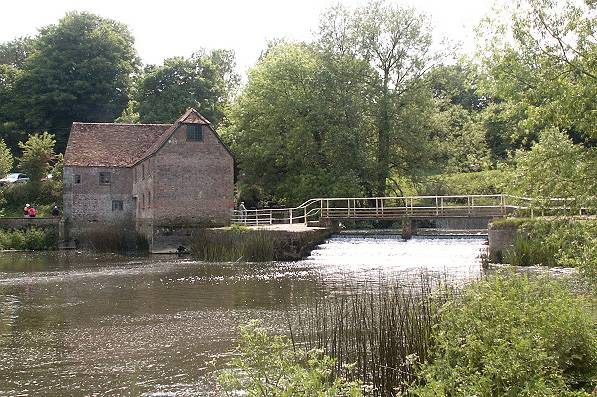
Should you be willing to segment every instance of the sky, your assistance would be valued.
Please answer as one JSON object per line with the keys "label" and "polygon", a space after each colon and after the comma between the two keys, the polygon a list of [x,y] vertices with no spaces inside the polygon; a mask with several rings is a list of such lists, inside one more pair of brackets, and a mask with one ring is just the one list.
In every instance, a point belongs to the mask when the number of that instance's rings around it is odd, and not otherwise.
{"label": "sky", "polygon": [[[56,22],[68,11],[89,11],[127,24],[135,37],[137,51],[145,64],[159,64],[166,58],[174,56],[188,56],[200,49],[224,48],[235,50],[238,71],[243,74],[255,63],[268,41],[277,38],[284,38],[292,40],[310,40],[317,28],[322,11],[339,2],[351,6],[365,5],[367,0],[250,0],[242,1],[224,0],[196,1],[188,0],[146,1],[130,0],[42,0],[10,1],[2,3],[0,18],[0,42],[27,35],[35,35],[39,28]],[[490,0],[388,0],[394,3],[415,7],[430,16],[437,42],[444,37],[455,43],[461,43],[461,51],[472,55],[476,44],[474,30],[480,19],[489,13],[494,2]]]}

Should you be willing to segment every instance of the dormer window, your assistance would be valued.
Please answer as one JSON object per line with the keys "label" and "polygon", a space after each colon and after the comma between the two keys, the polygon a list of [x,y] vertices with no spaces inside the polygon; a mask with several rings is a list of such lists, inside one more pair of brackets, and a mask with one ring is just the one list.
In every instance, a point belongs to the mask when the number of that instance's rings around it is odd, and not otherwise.
{"label": "dormer window", "polygon": [[198,124],[188,124],[187,123],[186,128],[187,141],[202,141],[203,137],[201,126]]}

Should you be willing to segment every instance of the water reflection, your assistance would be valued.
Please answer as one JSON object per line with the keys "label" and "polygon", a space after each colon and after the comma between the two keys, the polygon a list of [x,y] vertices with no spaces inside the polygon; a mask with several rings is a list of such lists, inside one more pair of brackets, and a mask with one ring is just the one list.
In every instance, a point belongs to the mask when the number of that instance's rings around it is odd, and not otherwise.
{"label": "water reflection", "polygon": [[244,263],[200,263],[168,256],[134,258],[109,255],[87,255],[74,252],[40,253],[4,253],[0,255],[0,395],[215,395],[210,360],[220,366],[233,349],[237,325],[251,318],[263,318],[271,327],[283,327],[285,307],[308,302],[311,296],[350,291],[355,284],[372,283],[382,287],[397,280],[415,278],[421,270],[447,274],[458,281],[478,277],[480,270],[478,255],[484,241],[479,239],[414,239],[406,242],[393,238],[334,237],[315,251],[307,260],[291,263],[248,264]]}

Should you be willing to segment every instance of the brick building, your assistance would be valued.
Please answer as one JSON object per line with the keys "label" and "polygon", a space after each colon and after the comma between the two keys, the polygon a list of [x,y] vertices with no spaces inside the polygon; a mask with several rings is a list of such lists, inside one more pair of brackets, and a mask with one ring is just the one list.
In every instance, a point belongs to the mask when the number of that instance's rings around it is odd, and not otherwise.
{"label": "brick building", "polygon": [[71,238],[77,239],[89,233],[113,229],[137,231],[148,237],[152,251],[167,250],[180,243],[181,236],[188,236],[193,228],[228,224],[233,210],[233,188],[234,160],[229,150],[222,142],[210,123],[194,109],[190,109],[173,124],[73,123],[64,158],[64,218]]}

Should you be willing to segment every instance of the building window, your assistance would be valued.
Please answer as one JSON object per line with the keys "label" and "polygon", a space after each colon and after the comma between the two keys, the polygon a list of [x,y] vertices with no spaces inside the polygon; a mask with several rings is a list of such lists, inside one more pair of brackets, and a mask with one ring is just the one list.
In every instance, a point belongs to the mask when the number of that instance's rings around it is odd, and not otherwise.
{"label": "building window", "polygon": [[99,183],[102,184],[106,185],[111,183],[111,173],[109,172],[100,172],[99,175]]}
{"label": "building window", "polygon": [[148,192],[148,207],[151,208],[151,192]]}
{"label": "building window", "polygon": [[144,209],[145,207],[145,194],[142,194],[141,208]]}
{"label": "building window", "polygon": [[146,179],[145,178],[145,166],[143,162],[142,167],[142,180]]}
{"label": "building window", "polygon": [[123,209],[123,201],[121,200],[113,200],[112,203],[112,211],[122,211]]}
{"label": "building window", "polygon": [[186,127],[187,137],[187,141],[202,141],[202,138],[203,139],[201,126],[197,124],[188,124]]}
{"label": "building window", "polygon": [[80,184],[81,182],[81,175],[77,174],[75,174],[74,177],[74,183],[76,184]]}

